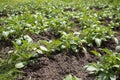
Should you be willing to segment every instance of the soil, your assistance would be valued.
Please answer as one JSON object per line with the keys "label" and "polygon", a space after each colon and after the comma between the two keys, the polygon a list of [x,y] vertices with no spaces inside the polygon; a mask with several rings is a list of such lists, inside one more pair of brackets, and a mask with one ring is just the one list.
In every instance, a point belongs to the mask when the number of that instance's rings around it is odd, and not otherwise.
{"label": "soil", "polygon": [[29,34],[29,36],[34,40],[32,41],[36,42],[40,40],[45,40],[50,41],[48,40],[56,39],[60,38],[61,34],[57,33],[59,34],[53,35],[52,34],[50,31],[46,31],[40,34]]}
{"label": "soil", "polygon": [[116,27],[114,27],[113,30],[118,32],[119,35],[120,33],[120,26]]}
{"label": "soil", "polygon": [[82,30],[82,28],[79,24],[79,20],[77,18],[73,18],[71,19],[74,23],[74,27],[73,31],[76,32],[74,31],[78,31]]}
{"label": "soil", "polygon": [[104,6],[90,6],[89,9],[97,11],[102,11],[104,9],[109,7],[107,4],[106,6],[102,7]]}
{"label": "soil", "polygon": [[64,10],[64,12],[69,11],[73,12],[71,11],[77,11],[77,9],[75,9],[68,7],[69,8],[64,8],[63,12]]}
{"label": "soil", "polygon": [[9,51],[9,50],[13,49],[13,45],[12,42],[7,40],[8,41],[4,40],[0,40],[0,58],[5,58],[3,59],[7,58],[7,54]]}
{"label": "soil", "polygon": [[49,35],[45,34],[41,35],[43,34],[31,34],[29,36],[34,40],[32,41],[36,42],[40,40],[47,40],[47,41],[51,39],[51,35],[47,34]]}
{"label": "soil", "polygon": [[112,20],[113,19],[107,18],[103,18],[105,19],[101,19],[99,20],[103,25],[108,26]]}
{"label": "soil", "polygon": [[103,10],[103,7],[93,6],[88,7],[92,10],[99,11]]}
{"label": "soil", "polygon": [[0,13],[0,18],[7,17],[9,15],[2,13]]}
{"label": "soil", "polygon": [[84,68],[83,70],[83,66],[84,66],[90,62],[96,61],[97,59],[98,58],[93,55],[89,54],[87,55],[89,55],[89,59],[86,59],[86,57],[81,55],[83,54],[81,53],[77,54],[71,53],[66,54],[62,53],[57,53],[59,54],[54,54],[50,56],[52,57],[43,56],[41,57],[34,63],[29,64],[26,68],[23,69],[24,73],[24,77],[17,79],[20,80],[29,80],[27,79],[34,80],[63,80],[65,76],[65,75],[70,74],[74,75],[82,79],[83,80],[96,80],[95,77],[96,79],[95,75],[89,75],[85,70]]}

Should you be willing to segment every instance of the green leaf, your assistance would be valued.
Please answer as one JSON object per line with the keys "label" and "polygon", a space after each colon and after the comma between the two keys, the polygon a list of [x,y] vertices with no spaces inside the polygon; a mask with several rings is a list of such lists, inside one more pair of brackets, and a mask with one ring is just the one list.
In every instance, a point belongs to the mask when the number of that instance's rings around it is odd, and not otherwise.
{"label": "green leaf", "polygon": [[48,51],[48,49],[44,46],[40,46],[40,49],[44,51]]}
{"label": "green leaf", "polygon": [[67,75],[65,79],[63,80],[72,80],[72,75]]}
{"label": "green leaf", "polygon": [[21,45],[22,41],[20,39],[16,39],[16,44]]}
{"label": "green leaf", "polygon": [[44,53],[40,50],[38,48],[37,51],[36,49],[37,53],[42,54]]}
{"label": "green leaf", "polygon": [[115,50],[118,51],[120,51],[120,46],[116,46]]}
{"label": "green leaf", "polygon": [[115,43],[118,44],[119,44],[119,42],[117,38],[114,38]]}
{"label": "green leaf", "polygon": [[91,51],[93,54],[99,57],[103,56],[98,52],[93,50],[94,51]]}
{"label": "green leaf", "polygon": [[76,77],[75,75],[73,78],[73,80],[81,80],[81,79]]}
{"label": "green leaf", "polygon": [[71,47],[74,52],[78,52],[78,50],[76,46],[75,45],[71,45]]}
{"label": "green leaf", "polygon": [[88,68],[85,70],[92,72],[99,70],[95,67],[91,65],[92,66],[87,65],[89,66],[85,66]]}
{"label": "green leaf", "polygon": [[24,38],[25,39],[29,42],[32,43],[33,42],[32,38],[28,35],[25,35]]}
{"label": "green leaf", "polygon": [[81,79],[71,75],[70,73],[69,76],[68,74],[64,80],[81,80]]}
{"label": "green leaf", "polygon": [[7,37],[8,37],[9,33],[8,31],[3,31],[2,36]]}
{"label": "green leaf", "polygon": [[114,65],[113,66],[113,67],[118,68],[120,67],[120,65],[116,65],[118,64]]}
{"label": "green leaf", "polygon": [[65,45],[61,45],[61,48],[64,49],[67,47]]}
{"label": "green leaf", "polygon": [[98,38],[95,38],[95,42],[98,47],[100,47],[102,42],[102,40]]}
{"label": "green leaf", "polygon": [[110,80],[116,80],[116,78],[117,80],[116,75],[111,75],[110,78]]}
{"label": "green leaf", "polygon": [[23,62],[21,62],[16,64],[15,63],[15,67],[19,69],[24,67],[25,66]]}
{"label": "green leaf", "polygon": [[109,54],[113,54],[112,50],[108,50],[106,47],[105,49],[101,49],[106,53]]}
{"label": "green leaf", "polygon": [[106,74],[102,73],[100,73],[98,77],[98,80],[106,80]]}
{"label": "green leaf", "polygon": [[87,54],[88,52],[86,48],[84,47],[82,47],[83,51],[83,53]]}

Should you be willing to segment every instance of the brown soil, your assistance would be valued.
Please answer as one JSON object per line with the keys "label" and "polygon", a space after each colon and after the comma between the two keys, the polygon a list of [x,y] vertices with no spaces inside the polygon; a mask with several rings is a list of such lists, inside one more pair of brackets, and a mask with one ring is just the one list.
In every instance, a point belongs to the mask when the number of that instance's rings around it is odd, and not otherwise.
{"label": "brown soil", "polygon": [[30,37],[34,40],[32,41],[36,42],[40,40],[50,40],[51,38],[51,36],[49,35],[43,34],[45,35],[37,34],[30,34]]}
{"label": "brown soil", "polygon": [[41,56],[43,57],[41,57],[34,63],[29,64],[26,68],[23,69],[24,73],[24,77],[17,79],[20,80],[29,80],[27,79],[36,80],[63,80],[65,76],[65,75],[70,74],[74,75],[80,78],[82,78],[82,80],[96,80],[95,77],[95,75],[89,75],[83,68],[83,66],[90,62],[96,61],[98,59],[93,55],[87,54],[89,55],[89,59],[86,59],[86,57],[81,55],[83,54],[81,53],[75,54],[71,53],[69,54],[60,53],[56,54],[51,55],[51,57]]}
{"label": "brown soil", "polygon": [[116,27],[114,27],[113,30],[118,32],[119,35],[120,33],[120,26]]}
{"label": "brown soil", "polygon": [[102,24],[106,26],[109,26],[107,25],[111,23],[110,22],[113,20],[109,18],[105,18],[103,19],[98,20],[102,23],[100,24]]}
{"label": "brown soil", "polygon": [[107,5],[105,6],[90,6],[89,9],[97,11],[102,11],[104,9],[110,7]]}
{"label": "brown soil", "polygon": [[47,40],[48,41],[53,39],[57,39],[61,37],[61,34],[51,35],[53,34],[49,31],[46,31],[40,34],[29,34],[29,36],[34,40],[32,41],[36,42],[40,40]]}
{"label": "brown soil", "polygon": [[73,12],[71,11],[77,11],[77,9],[69,8],[64,8],[63,12],[64,10],[64,12],[69,11]]}
{"label": "brown soil", "polygon": [[2,13],[0,13],[0,18],[7,17],[9,15]]}
{"label": "brown soil", "polygon": [[94,6],[93,6],[88,7],[92,10],[99,11],[103,10],[103,8],[102,7]]}
{"label": "brown soil", "polygon": [[7,54],[9,50],[13,49],[13,45],[12,42],[3,40],[1,40],[0,43],[0,57],[3,58],[7,58]]}
{"label": "brown soil", "polygon": [[79,23],[81,22],[77,19],[79,18],[72,18],[71,20],[73,21],[74,25],[73,24],[73,29],[71,30],[72,32],[81,31],[82,29],[82,28]]}

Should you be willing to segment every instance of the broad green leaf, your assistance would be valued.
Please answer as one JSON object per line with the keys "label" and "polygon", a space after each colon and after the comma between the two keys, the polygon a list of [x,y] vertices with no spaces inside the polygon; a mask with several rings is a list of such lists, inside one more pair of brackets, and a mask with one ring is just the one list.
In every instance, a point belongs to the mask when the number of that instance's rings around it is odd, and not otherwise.
{"label": "broad green leaf", "polygon": [[81,47],[83,48],[83,53],[87,54],[88,52],[86,48],[85,47]]}
{"label": "broad green leaf", "polygon": [[95,51],[91,51],[93,54],[99,57],[101,57],[101,54],[99,52]]}
{"label": "broad green leaf", "polygon": [[3,35],[1,36],[8,37],[9,33],[8,31],[3,31],[2,34]]}
{"label": "broad green leaf", "polygon": [[44,45],[43,47],[41,44],[40,49],[44,51],[48,51],[48,50]]}
{"label": "broad green leaf", "polygon": [[73,80],[81,80],[81,79],[76,77],[75,75],[73,78]]}
{"label": "broad green leaf", "polygon": [[21,45],[22,41],[19,39],[17,39],[16,42],[16,44]]}
{"label": "broad green leaf", "polygon": [[115,43],[118,44],[119,44],[119,42],[117,38],[114,38]]}
{"label": "broad green leaf", "polygon": [[100,73],[98,77],[98,80],[106,80],[106,77],[104,73]]}
{"label": "broad green leaf", "polygon": [[112,54],[113,54],[112,50],[110,50],[106,48],[105,49],[101,49],[106,53],[111,55]]}
{"label": "broad green leaf", "polygon": [[40,50],[38,48],[37,51],[36,49],[37,53],[42,54],[44,53]]}
{"label": "broad green leaf", "polygon": [[65,45],[61,45],[61,48],[64,49],[67,47]]}
{"label": "broad green leaf", "polygon": [[63,80],[72,80],[72,75],[67,75],[65,79]]}
{"label": "broad green leaf", "polygon": [[31,37],[27,35],[25,35],[24,38],[25,39],[29,42],[32,43],[33,41]]}
{"label": "broad green leaf", "polygon": [[115,50],[118,51],[120,51],[120,45],[118,46],[116,46]]}
{"label": "broad green leaf", "polygon": [[118,64],[112,66],[118,68],[120,67],[120,65],[116,65]]}
{"label": "broad green leaf", "polygon": [[25,66],[23,62],[21,62],[16,64],[15,63],[15,67],[19,69],[24,67]]}
{"label": "broad green leaf", "polygon": [[95,38],[95,42],[98,47],[102,46],[101,45],[102,40],[98,38]]}
{"label": "broad green leaf", "polygon": [[69,76],[68,74],[64,80],[81,80],[81,79],[71,75],[70,73]]}
{"label": "broad green leaf", "polygon": [[116,78],[117,80],[116,75],[111,75],[110,78],[110,80],[116,80]]}
{"label": "broad green leaf", "polygon": [[87,66],[87,69],[85,70],[92,72],[99,70],[93,66]]}

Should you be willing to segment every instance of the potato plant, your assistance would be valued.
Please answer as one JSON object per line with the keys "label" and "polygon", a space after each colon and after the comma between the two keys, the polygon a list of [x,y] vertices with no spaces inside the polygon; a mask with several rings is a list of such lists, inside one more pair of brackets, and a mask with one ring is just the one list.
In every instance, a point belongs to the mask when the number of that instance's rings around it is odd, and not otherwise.
{"label": "potato plant", "polygon": [[112,51],[107,49],[103,49],[103,50],[106,54],[103,56],[102,57],[101,53],[94,51],[92,51],[93,53],[99,57],[100,57],[100,61],[96,63],[91,63],[85,66],[86,70],[88,70],[91,74],[96,73],[94,74],[98,75],[98,79],[101,80],[116,80],[118,76],[120,68],[120,64],[119,59],[120,61],[120,57],[119,53],[113,52]]}

